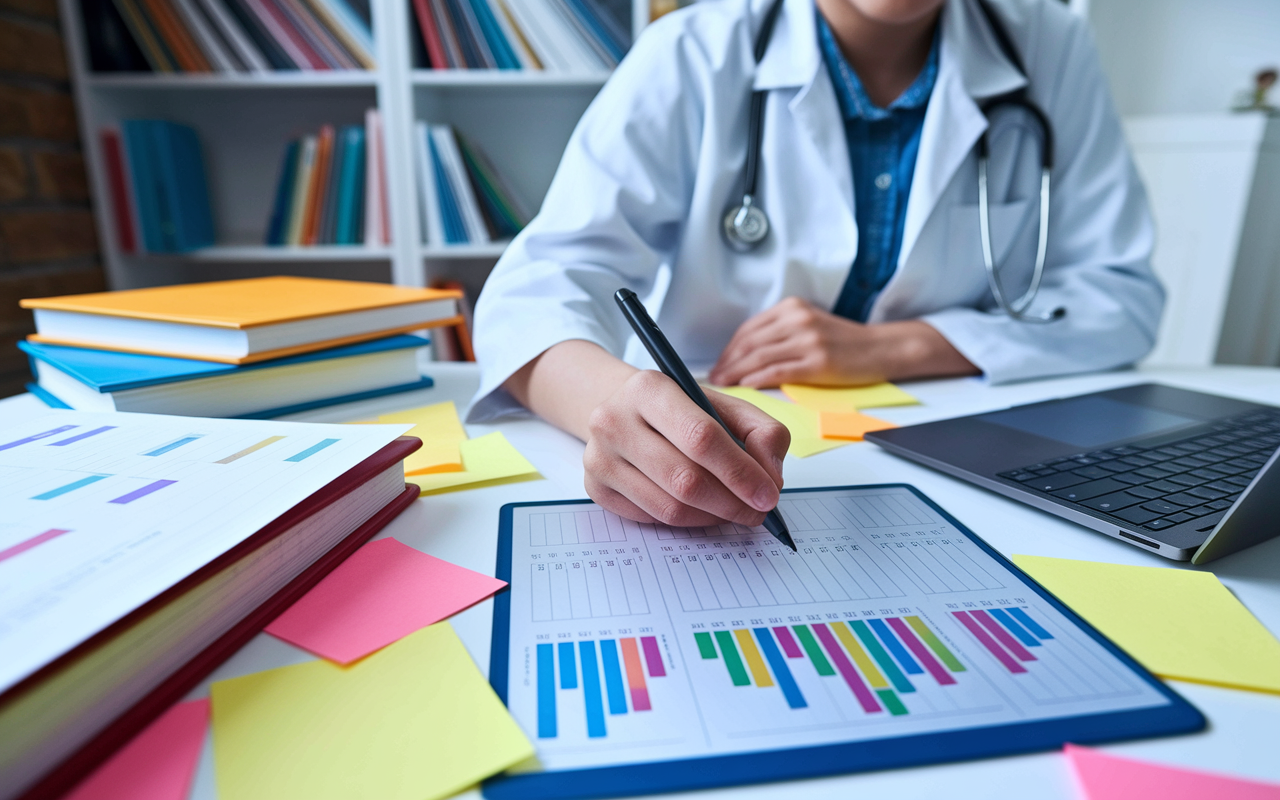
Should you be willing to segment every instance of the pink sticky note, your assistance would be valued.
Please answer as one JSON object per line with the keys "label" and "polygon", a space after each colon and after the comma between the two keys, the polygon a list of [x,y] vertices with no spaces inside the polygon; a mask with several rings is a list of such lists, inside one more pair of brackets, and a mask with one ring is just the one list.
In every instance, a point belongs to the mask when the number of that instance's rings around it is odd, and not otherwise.
{"label": "pink sticky note", "polygon": [[348,664],[425,627],[465,609],[504,587],[507,583],[432,557],[390,538],[367,543],[333,571],[303,597],[266,627],[266,632],[336,663]]}
{"label": "pink sticky note", "polygon": [[210,712],[210,700],[202,699],[175,705],[158,718],[68,794],[62,800],[184,800],[187,796],[208,727]]}
{"label": "pink sticky note", "polygon": [[1065,754],[1074,771],[1086,800],[1132,800],[1136,798],[1159,798],[1163,800],[1203,800],[1208,797],[1217,800],[1280,800],[1280,785],[1270,784],[1199,771],[1177,768],[1110,755],[1098,750],[1067,744]]}

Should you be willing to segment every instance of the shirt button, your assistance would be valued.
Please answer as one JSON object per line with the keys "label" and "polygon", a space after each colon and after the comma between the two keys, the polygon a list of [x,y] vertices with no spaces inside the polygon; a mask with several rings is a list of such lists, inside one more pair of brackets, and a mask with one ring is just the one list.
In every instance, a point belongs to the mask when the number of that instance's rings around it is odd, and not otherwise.
{"label": "shirt button", "polygon": [[892,176],[886,172],[877,176],[874,181],[876,187],[882,190],[888,189],[892,183]]}

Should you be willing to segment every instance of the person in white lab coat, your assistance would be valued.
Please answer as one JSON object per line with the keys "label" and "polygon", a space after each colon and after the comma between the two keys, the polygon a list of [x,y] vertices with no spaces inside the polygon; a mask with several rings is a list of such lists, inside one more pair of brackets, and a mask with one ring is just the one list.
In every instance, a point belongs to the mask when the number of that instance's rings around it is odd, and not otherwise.
{"label": "person in white lab coat", "polygon": [[[654,367],[613,302],[613,292],[624,285],[638,293],[675,348],[694,369],[709,367],[712,383],[769,387],[784,382],[837,384],[977,373],[996,383],[1131,364],[1152,348],[1164,295],[1148,264],[1154,238],[1151,217],[1085,24],[1053,0],[987,0],[1015,53],[1012,61],[977,0],[815,0],[784,0],[767,49],[757,65],[751,48],[771,0],[709,0],[666,16],[649,27],[580,120],[537,218],[513,242],[495,268],[476,306],[475,345],[483,380],[469,419],[479,422],[525,406],[586,442],[586,490],[600,504],[628,518],[695,526],[725,519],[754,526],[777,501],[786,430],[746,403],[711,392],[720,414],[747,446],[746,454]],[[1017,321],[1001,311],[989,287],[980,236],[976,142],[990,128],[989,192],[992,257],[1014,298],[1030,284],[1037,251],[1042,137],[1020,112],[982,114],[980,103],[1023,86],[1051,123],[1053,164],[1043,282],[1029,313],[1051,322]],[[758,248],[742,254],[727,247],[721,220],[743,192],[750,96],[767,89],[757,199],[770,218],[769,235]],[[889,140],[892,169],[869,176],[865,119],[883,119],[897,108],[905,133]],[[860,231],[858,222],[872,207],[888,210]],[[907,187],[895,206],[874,192]]]}

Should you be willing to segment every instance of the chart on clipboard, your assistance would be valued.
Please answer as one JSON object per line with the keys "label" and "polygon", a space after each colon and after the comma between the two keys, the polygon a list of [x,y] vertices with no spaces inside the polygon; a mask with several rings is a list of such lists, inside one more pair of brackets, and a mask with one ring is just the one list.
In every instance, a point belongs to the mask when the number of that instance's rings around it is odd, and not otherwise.
{"label": "chart on clipboard", "polygon": [[515,718],[536,744],[541,770],[572,770],[855,742],[1157,707],[1171,702],[1161,691],[907,486],[883,486],[790,492],[779,503],[799,549],[793,553],[762,529],[730,525],[685,529],[626,521],[592,504],[539,504],[512,508],[506,700]]}

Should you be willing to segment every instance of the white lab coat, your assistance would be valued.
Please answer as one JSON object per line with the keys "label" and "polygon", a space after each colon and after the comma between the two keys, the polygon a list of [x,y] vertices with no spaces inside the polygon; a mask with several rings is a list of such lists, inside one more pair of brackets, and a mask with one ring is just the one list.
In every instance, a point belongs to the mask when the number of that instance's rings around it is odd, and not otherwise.
{"label": "white lab coat", "polygon": [[[559,341],[589,340],[639,366],[654,366],[611,299],[622,285],[635,290],[690,367],[710,366],[742,321],[792,295],[832,309],[858,249],[850,162],[837,98],[818,45],[813,0],[785,0],[769,49],[758,67],[751,56],[753,37],[769,0],[705,0],[661,19],[648,28],[579,121],[537,218],[516,238],[496,266],[476,305],[474,340],[483,380],[469,418],[476,422],[519,408],[500,386],[516,370]],[[1048,250],[1043,284],[1032,312],[1065,307],[1065,319],[1042,325],[1015,322],[995,310],[980,252],[975,143],[988,124],[975,101],[1007,92],[1027,82],[1002,54],[974,0],[948,0],[944,8],[939,69],[923,125],[897,270],[871,309],[869,322],[920,318],[935,327],[993,383],[1127,365],[1151,350],[1163,303],[1163,292],[1149,266],[1154,226],[1086,25],[1059,3],[1042,0],[996,0],[993,4],[1028,69],[1031,96],[1049,115],[1056,135]],[[1034,264],[1038,215],[1039,139],[1031,129],[998,116],[991,135],[990,180],[994,247],[1010,297],[1020,296]],[[773,225],[763,246],[746,255],[730,251],[722,240],[721,219],[728,204],[740,200],[751,88],[768,90],[758,198]]]}

